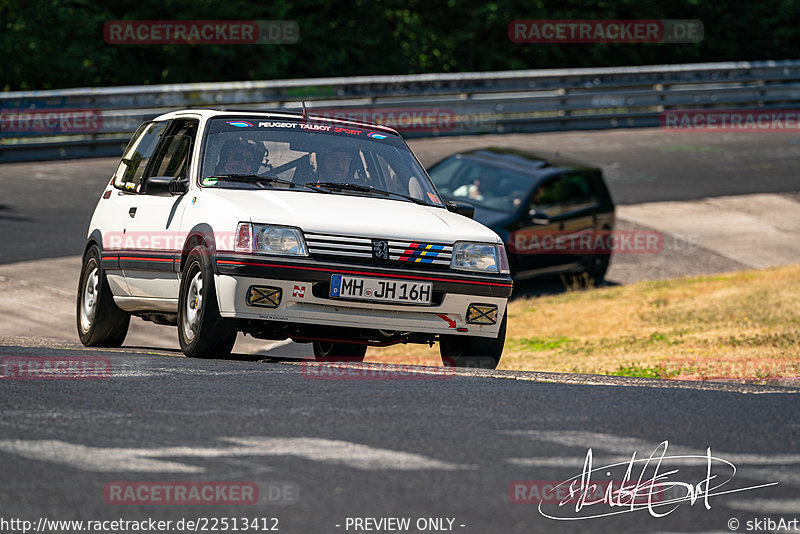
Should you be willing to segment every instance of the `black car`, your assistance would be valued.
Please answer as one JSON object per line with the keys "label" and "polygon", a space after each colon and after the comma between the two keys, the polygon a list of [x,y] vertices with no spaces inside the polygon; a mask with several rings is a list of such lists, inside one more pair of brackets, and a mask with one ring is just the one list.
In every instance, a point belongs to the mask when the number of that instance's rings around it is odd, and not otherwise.
{"label": "black car", "polygon": [[566,158],[518,150],[492,147],[455,154],[439,162],[428,171],[440,194],[448,200],[467,202],[475,207],[474,218],[497,232],[506,244],[512,274],[516,280],[546,274],[568,274],[573,280],[598,284],[603,281],[609,262],[611,249],[603,246],[614,227],[614,205],[599,168],[588,166]]}

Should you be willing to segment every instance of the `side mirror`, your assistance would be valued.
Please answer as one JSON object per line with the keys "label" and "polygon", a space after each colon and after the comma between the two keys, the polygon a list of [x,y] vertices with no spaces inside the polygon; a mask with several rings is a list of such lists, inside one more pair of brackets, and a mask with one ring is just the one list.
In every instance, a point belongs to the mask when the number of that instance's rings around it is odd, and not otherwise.
{"label": "side mirror", "polygon": [[459,201],[447,201],[445,205],[448,211],[453,212],[471,219],[474,218],[475,209],[473,205],[465,202]]}
{"label": "side mirror", "polygon": [[539,210],[535,209],[531,209],[528,213],[530,219],[533,224],[549,224],[550,220],[548,216],[543,212]]}
{"label": "side mirror", "polygon": [[171,195],[181,195],[187,193],[189,184],[188,180],[180,180],[176,178],[167,176],[157,176],[146,179],[144,190],[145,194],[162,196]]}
{"label": "side mirror", "polygon": [[171,195],[182,195],[187,193],[189,189],[189,179],[173,179],[170,183],[170,187],[169,191]]}

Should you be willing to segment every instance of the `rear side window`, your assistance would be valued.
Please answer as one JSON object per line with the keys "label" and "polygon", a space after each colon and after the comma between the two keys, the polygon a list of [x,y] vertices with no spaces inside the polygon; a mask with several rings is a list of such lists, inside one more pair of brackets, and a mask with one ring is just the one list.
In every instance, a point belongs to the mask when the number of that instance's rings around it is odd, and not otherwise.
{"label": "rear side window", "polygon": [[599,203],[591,183],[591,178],[583,174],[566,174],[557,177],[540,186],[532,198],[531,208],[539,210],[551,217],[591,207]]}
{"label": "rear side window", "polygon": [[145,171],[169,122],[151,122],[143,125],[139,128],[129,144],[114,176],[114,186],[120,189],[131,191],[138,191]]}

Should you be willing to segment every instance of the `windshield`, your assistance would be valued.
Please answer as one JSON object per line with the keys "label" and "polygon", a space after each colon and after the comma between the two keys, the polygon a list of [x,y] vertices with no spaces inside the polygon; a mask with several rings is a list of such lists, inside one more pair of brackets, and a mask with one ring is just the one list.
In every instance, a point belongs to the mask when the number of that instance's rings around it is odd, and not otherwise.
{"label": "windshield", "polygon": [[453,157],[437,165],[430,170],[430,176],[438,190],[445,199],[465,201],[477,207],[510,213],[515,212],[525,202],[534,184],[534,178],[528,175],[510,170],[506,168],[488,165],[460,157]]}
{"label": "windshield", "polygon": [[410,200],[436,206],[444,205],[424,170],[399,136],[368,129],[263,117],[223,117],[210,120],[206,130],[200,181],[204,187],[290,189],[307,192],[312,187],[299,187],[305,184],[332,194],[371,195],[381,191],[385,197],[400,200]]}

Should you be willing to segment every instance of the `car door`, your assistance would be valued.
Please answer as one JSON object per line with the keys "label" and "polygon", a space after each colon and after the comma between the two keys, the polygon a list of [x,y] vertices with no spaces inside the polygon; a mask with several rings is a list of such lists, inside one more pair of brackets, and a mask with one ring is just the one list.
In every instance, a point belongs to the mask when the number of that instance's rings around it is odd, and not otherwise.
{"label": "car door", "polygon": [[[125,233],[137,244],[136,254],[127,264],[125,275],[131,296],[152,299],[178,299],[179,277],[175,265],[179,260],[184,237],[180,232],[180,224],[187,201],[185,195],[170,195],[162,190],[153,191],[148,188],[148,181],[155,176],[188,179],[189,165],[195,145],[199,121],[195,119],[174,119],[164,132],[143,177],[139,192],[132,200],[129,217],[126,221]],[[172,312],[170,303],[153,301],[154,310]]]}
{"label": "car door", "polygon": [[136,131],[124,153],[112,179],[113,188],[98,206],[103,210],[99,219],[103,234],[104,258],[114,262],[114,268],[109,269],[108,278],[113,294],[119,296],[130,296],[130,290],[126,280],[126,269],[133,264],[131,260],[137,253],[137,242],[127,234],[127,227],[137,205],[142,180],[149,162],[155,151],[162,136],[168,125],[167,121],[145,123]]}
{"label": "car door", "polygon": [[597,224],[597,218],[600,202],[592,184],[591,171],[576,170],[560,173],[547,179],[535,189],[530,201],[528,214],[512,237],[512,248],[518,274],[522,276],[550,272],[569,270],[579,267],[591,251],[592,236]]}
{"label": "car door", "polygon": [[597,217],[600,206],[600,201],[593,186],[591,171],[569,171],[560,178],[564,192],[563,212],[558,220],[561,224],[562,235],[569,240],[566,253],[562,259],[564,265],[570,265],[583,262],[591,255],[594,243],[594,233],[598,228],[598,221]]}
{"label": "car door", "polygon": [[527,210],[511,230],[509,238],[510,261],[518,278],[555,271],[561,268],[568,261],[558,252],[556,241],[564,227],[563,217],[565,200],[561,183],[561,174],[547,179],[538,185],[529,198]]}

